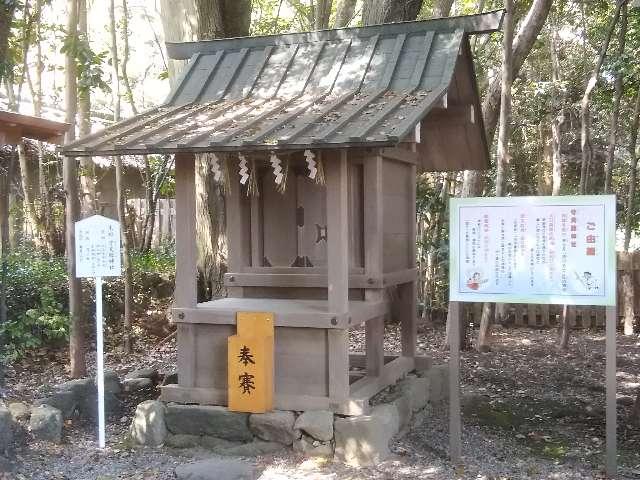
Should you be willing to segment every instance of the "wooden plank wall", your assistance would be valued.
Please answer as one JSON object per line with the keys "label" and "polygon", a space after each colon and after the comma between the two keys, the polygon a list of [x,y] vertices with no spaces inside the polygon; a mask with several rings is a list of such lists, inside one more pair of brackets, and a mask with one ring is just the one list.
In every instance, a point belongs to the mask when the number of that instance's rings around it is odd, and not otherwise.
{"label": "wooden plank wall", "polygon": [[[627,253],[619,251],[617,255],[618,318],[622,320],[625,315],[640,316],[640,252]],[[562,305],[510,304],[507,317],[506,323],[518,327],[554,327],[558,325],[562,312]],[[569,320],[572,328],[596,328],[605,326],[605,307],[577,306],[569,308]],[[463,314],[467,324],[479,325],[482,311],[482,303],[464,303],[463,308]],[[625,292],[625,275],[631,280],[626,285],[631,287],[629,291]]]}

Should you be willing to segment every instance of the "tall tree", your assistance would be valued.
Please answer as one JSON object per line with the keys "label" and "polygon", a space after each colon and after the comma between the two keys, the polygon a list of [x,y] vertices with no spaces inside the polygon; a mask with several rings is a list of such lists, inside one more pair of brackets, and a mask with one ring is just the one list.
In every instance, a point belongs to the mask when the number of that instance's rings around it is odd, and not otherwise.
{"label": "tall tree", "polygon": [[[500,197],[505,195],[507,168],[510,162],[509,145],[512,101],[513,61],[514,9],[514,0],[505,0],[506,11],[503,26],[503,41],[502,45],[503,55],[501,77],[501,89],[499,123],[496,165],[496,196]],[[490,350],[490,341],[492,317],[490,304],[484,303],[477,343],[477,351],[486,352]],[[506,308],[505,304],[495,304],[496,315],[503,317]]]}
{"label": "tall tree", "polygon": [[[65,157],[63,161],[63,182],[65,193],[65,241],[67,256],[67,269],[69,289],[70,341],[70,374],[73,379],[86,376],[85,341],[84,321],[82,306],[82,293],[80,279],[76,278],[75,243],[74,225],[79,216],[79,210],[76,157]],[[69,143],[75,139],[75,127],[77,108],[77,77],[76,48],[78,40],[78,10],[77,0],[67,0],[67,20],[65,46],[65,120],[70,126],[65,137],[65,142]]]}
{"label": "tall tree", "polygon": [[356,8],[357,0],[342,0],[338,3],[337,7],[334,26],[336,28],[341,28],[346,27],[350,24],[354,17]]}
{"label": "tall tree", "polygon": [[[123,337],[123,350],[127,355],[133,352],[132,336],[133,283],[130,249],[130,241],[131,237],[128,233],[128,224],[126,216],[126,195],[124,187],[122,156],[115,156],[115,164],[118,220],[121,226],[122,258],[123,268],[124,292]],[[117,123],[121,118],[121,96],[120,91],[119,60],[115,6],[115,0],[109,0],[109,22],[111,65],[111,83],[112,87],[113,119]]]}
{"label": "tall tree", "polygon": [[[83,215],[88,216],[94,214],[96,210],[95,171],[94,163],[92,157],[81,157],[80,162],[80,193],[81,211]],[[83,85],[83,87],[78,89],[78,124],[80,136],[88,135],[91,131],[91,90],[87,85]],[[89,49],[89,34],[87,21],[88,11],[87,0],[78,0],[78,9],[79,21],[78,26],[79,34],[78,38],[80,43],[86,45],[87,52]]]}
{"label": "tall tree", "polygon": [[[521,24],[513,43],[512,66],[512,78],[516,80],[524,63],[535,43],[545,23],[552,5],[553,0],[534,0],[527,14]],[[483,100],[483,117],[487,141],[490,146],[493,142],[494,136],[499,117],[501,96],[501,77],[497,77],[490,82]],[[482,186],[482,171],[465,171],[462,196],[477,196],[481,194]]]}
{"label": "tall tree", "polygon": [[[165,37],[169,41],[184,41],[188,39],[208,39],[245,36],[249,34],[251,7],[250,0],[189,0],[182,2],[163,0],[161,4],[162,10],[162,19]],[[196,203],[198,258],[198,273],[205,290],[202,295],[209,298],[219,293],[222,287],[222,277],[226,255],[225,248],[225,238],[224,197],[220,186],[214,180],[207,156],[199,156],[196,165]],[[193,12],[196,21],[195,25],[187,26],[183,23],[176,24],[175,17],[183,11]]]}
{"label": "tall tree", "polygon": [[[612,177],[616,147],[618,137],[620,105],[623,94],[623,75],[622,66],[618,63],[615,68],[614,83],[614,100],[611,114],[609,132],[609,141],[605,171],[605,176],[604,193],[608,194],[612,192],[611,187]],[[627,31],[627,6],[626,3],[622,5],[618,38],[617,60],[621,60],[624,55]]]}
{"label": "tall tree", "polygon": [[603,42],[596,58],[595,66],[587,83],[580,105],[581,133],[580,131],[581,143],[581,158],[580,181],[579,189],[581,194],[586,194],[587,190],[588,174],[593,155],[593,148],[591,136],[591,117],[590,102],[592,94],[597,85],[600,76],[600,72],[616,25],[618,21],[622,7],[626,4],[626,0],[617,0],[613,14],[610,20],[608,28]]}

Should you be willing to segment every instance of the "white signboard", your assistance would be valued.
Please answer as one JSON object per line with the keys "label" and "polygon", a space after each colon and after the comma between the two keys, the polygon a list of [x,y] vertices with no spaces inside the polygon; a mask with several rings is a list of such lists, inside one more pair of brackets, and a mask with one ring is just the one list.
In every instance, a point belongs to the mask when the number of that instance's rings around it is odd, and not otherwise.
{"label": "white signboard", "polygon": [[76,277],[96,277],[121,276],[120,235],[120,224],[116,221],[99,215],[95,215],[75,223],[76,250]]}
{"label": "white signboard", "polygon": [[99,215],[95,215],[75,223],[75,233],[76,277],[94,277],[96,292],[96,379],[98,394],[98,444],[101,449],[105,448],[105,416],[104,393],[103,324],[102,299],[102,276],[121,276],[120,223],[114,220]]}
{"label": "white signboard", "polygon": [[454,301],[483,302],[594,305],[616,305],[615,196],[610,195],[590,196],[517,197],[495,198],[468,198],[450,199],[450,299]]}

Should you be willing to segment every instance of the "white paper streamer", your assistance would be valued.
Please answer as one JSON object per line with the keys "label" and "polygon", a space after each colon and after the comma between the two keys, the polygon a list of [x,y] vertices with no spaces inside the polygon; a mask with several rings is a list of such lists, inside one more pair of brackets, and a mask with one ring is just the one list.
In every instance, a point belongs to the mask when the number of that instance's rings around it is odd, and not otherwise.
{"label": "white paper streamer", "polygon": [[317,164],[315,160],[315,155],[312,151],[308,149],[304,151],[304,156],[305,156],[309,171],[309,173],[308,177],[313,180],[315,180],[317,173]]}
{"label": "white paper streamer", "polygon": [[282,164],[281,160],[277,157],[275,153],[271,153],[270,160],[271,165],[273,169],[273,171],[275,178],[275,182],[277,185],[281,185],[283,181],[283,176],[284,178]]}
{"label": "white paper streamer", "polygon": [[240,160],[239,164],[240,168],[239,172],[240,176],[240,184],[245,185],[249,179],[249,175],[248,162],[246,158],[243,154],[239,154],[238,156]]}

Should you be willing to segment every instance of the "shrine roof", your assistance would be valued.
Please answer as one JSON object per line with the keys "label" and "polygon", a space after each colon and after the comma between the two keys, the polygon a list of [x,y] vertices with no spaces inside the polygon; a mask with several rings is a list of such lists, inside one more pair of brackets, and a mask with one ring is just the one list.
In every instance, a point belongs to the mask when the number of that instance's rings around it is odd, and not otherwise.
{"label": "shrine roof", "polygon": [[[164,104],[64,146],[63,154],[78,156],[223,151],[315,149],[360,146],[393,146],[414,132],[416,125],[435,107],[443,104],[456,69],[470,34],[496,31],[501,26],[503,10],[476,15],[303,33],[166,44],[170,58],[190,60]],[[475,97],[472,104],[480,105]],[[466,74],[473,76],[472,68]]]}
{"label": "shrine roof", "polygon": [[50,120],[39,117],[31,116],[8,111],[0,110],[0,144],[17,144],[23,138],[43,141],[56,144],[61,144],[63,140],[63,135],[69,129],[69,124]]}

